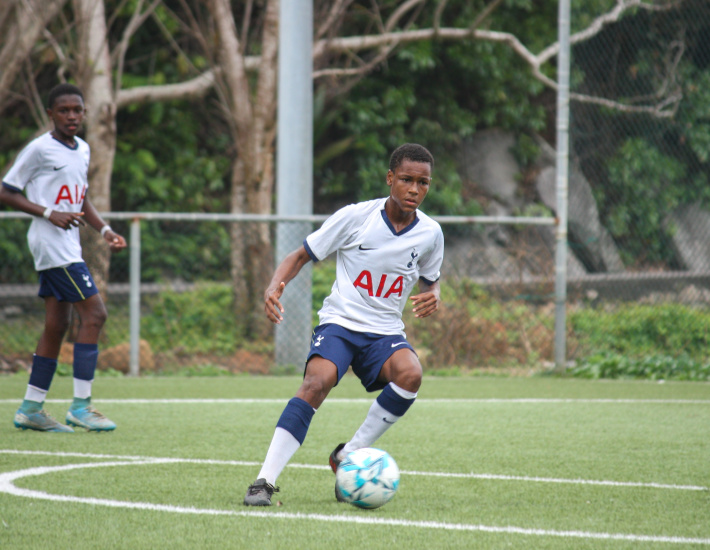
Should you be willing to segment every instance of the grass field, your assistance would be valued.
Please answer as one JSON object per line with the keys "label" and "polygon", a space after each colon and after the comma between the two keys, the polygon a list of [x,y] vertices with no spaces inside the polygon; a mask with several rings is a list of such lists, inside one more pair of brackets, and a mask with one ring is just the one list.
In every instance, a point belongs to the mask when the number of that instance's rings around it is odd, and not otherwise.
{"label": "grass field", "polygon": [[[337,503],[333,496],[334,477],[326,464],[331,449],[356,431],[372,400],[349,375],[315,415],[307,440],[278,480],[280,507],[248,509],[241,504],[247,486],[255,479],[282,408],[298,386],[299,377],[142,378],[98,378],[94,386],[95,404],[119,425],[114,433],[45,434],[14,429],[11,419],[25,390],[26,375],[0,377],[0,481],[0,549],[110,549],[205,548],[374,549],[533,548],[538,549],[697,548],[710,546],[710,383],[605,382],[549,378],[428,377],[415,406],[377,443],[396,459],[402,472],[400,489],[393,501],[380,509],[368,511]],[[57,378],[45,408],[62,420],[71,394],[71,379]]]}

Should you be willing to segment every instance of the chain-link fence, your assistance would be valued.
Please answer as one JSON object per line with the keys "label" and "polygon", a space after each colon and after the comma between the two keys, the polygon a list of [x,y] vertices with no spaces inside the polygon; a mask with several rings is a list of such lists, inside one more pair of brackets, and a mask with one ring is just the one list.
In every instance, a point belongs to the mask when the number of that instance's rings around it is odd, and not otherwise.
{"label": "chain-link fence", "polygon": [[[114,229],[128,238],[136,235],[131,226],[140,224],[140,299],[138,360],[141,372],[172,372],[178,369],[225,369],[235,372],[273,372],[284,368],[283,361],[275,361],[274,330],[263,314],[263,291],[272,273],[256,278],[258,293],[245,312],[236,302],[230,256],[233,244],[230,235],[230,221],[189,220],[197,216],[160,214],[160,219],[131,221],[129,215],[107,214]],[[405,311],[408,336],[428,368],[473,368],[515,365],[523,368],[552,360],[554,335],[553,302],[554,273],[550,266],[553,219],[530,220],[539,224],[517,232],[518,238],[534,235],[540,246],[522,246],[507,263],[508,278],[486,276],[480,264],[488,256],[480,234],[504,231],[506,225],[475,225],[466,219],[440,218],[447,240],[447,253],[442,273],[443,307],[435,316],[420,320]],[[6,264],[0,283],[0,359],[4,371],[27,367],[43,325],[43,304],[36,294],[38,287],[24,236],[29,223],[29,218],[0,214],[1,232],[19,236],[12,268]],[[102,335],[99,368],[129,372],[131,360],[131,252],[125,251],[112,257],[106,296],[109,318]],[[312,266],[312,276],[303,271],[287,288],[289,296],[312,296],[307,305],[307,320],[294,321],[287,313],[283,325],[285,346],[298,350],[287,362],[297,369],[302,367],[311,329],[317,322],[316,312],[331,289],[335,273],[334,259],[330,258]],[[240,234],[248,241],[263,222],[240,221]],[[545,264],[547,272],[533,278],[526,275],[531,267]],[[66,345],[59,362],[71,364],[71,344]],[[270,233],[275,239],[277,222],[271,222]],[[300,235],[288,248],[295,249],[301,242]],[[324,216],[319,216],[309,226],[316,228]]]}
{"label": "chain-link fence", "polygon": [[[710,103],[710,2],[685,0],[678,2],[653,1],[606,26],[592,38],[573,44],[571,52],[569,239],[575,265],[568,278],[568,299],[570,357],[578,360],[596,353],[638,356],[690,357],[699,361],[708,361],[710,288],[710,164],[710,119],[707,114]],[[572,34],[590,23],[583,5],[572,3]],[[592,317],[597,327],[597,337],[589,338]],[[607,98],[603,105],[593,98]]]}
{"label": "chain-link fence", "polygon": [[[573,2],[570,92],[567,295],[566,343],[567,359],[580,363],[599,355],[642,358],[667,357],[707,363],[710,353],[710,121],[710,3],[703,0],[645,1],[615,20],[610,17],[581,38],[574,33],[589,27],[599,11],[615,2]],[[277,364],[302,365],[303,353],[294,351],[292,358],[277,357],[275,345],[295,339],[303,346],[320,304],[332,285],[334,267],[331,259],[318,264],[289,285],[288,294],[313,296],[310,306],[275,339],[261,312],[261,296],[270,276],[257,259],[273,268],[276,221],[213,221],[164,217],[140,222],[140,318],[131,319],[131,256],[126,252],[112,257],[106,292],[110,316],[102,338],[101,366],[127,371],[133,322],[139,323],[141,371],[193,368],[268,372]],[[443,307],[434,317],[420,321],[405,313],[408,335],[428,368],[477,368],[515,365],[532,369],[553,360],[555,300],[555,234],[553,225],[471,220],[445,222],[446,256],[442,273]],[[555,212],[555,152],[550,139],[492,129],[479,130],[463,146],[460,170],[467,198],[478,197],[486,214],[494,218],[524,214],[546,217]],[[0,371],[28,365],[43,323],[42,302],[36,296],[36,277],[25,241],[28,219],[0,214]],[[117,217],[111,224],[127,237],[131,232],[130,218]]]}

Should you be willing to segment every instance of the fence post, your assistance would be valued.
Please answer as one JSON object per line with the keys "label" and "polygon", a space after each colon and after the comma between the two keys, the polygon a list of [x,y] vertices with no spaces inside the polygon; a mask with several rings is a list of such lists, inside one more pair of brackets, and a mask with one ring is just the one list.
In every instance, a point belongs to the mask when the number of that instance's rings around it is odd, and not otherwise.
{"label": "fence post", "polygon": [[[279,215],[312,215],[313,185],[313,82],[312,78],[313,0],[299,2],[282,1],[280,5],[279,54],[278,134],[277,139],[277,210]],[[303,364],[309,347],[311,328],[311,265],[307,264],[280,300],[285,310],[284,322],[277,326],[275,334],[275,362],[280,365]],[[280,262],[288,253],[298,247],[309,232],[310,224],[279,222],[277,226],[276,261]]]}
{"label": "fence post", "polygon": [[139,376],[140,348],[140,309],[141,279],[140,274],[141,268],[140,263],[141,237],[140,218],[134,217],[131,222],[130,231],[130,258],[129,275],[130,279],[129,302],[130,348],[129,371],[129,375],[135,377]]}
{"label": "fence post", "polygon": [[560,0],[558,28],[559,52],[557,68],[558,72],[556,156],[556,201],[557,213],[555,271],[555,371],[562,372],[566,367],[566,303],[567,255],[568,237],[567,233],[568,191],[568,168],[569,156],[568,152],[569,130],[569,88],[570,54],[569,34],[570,30],[570,0]]}

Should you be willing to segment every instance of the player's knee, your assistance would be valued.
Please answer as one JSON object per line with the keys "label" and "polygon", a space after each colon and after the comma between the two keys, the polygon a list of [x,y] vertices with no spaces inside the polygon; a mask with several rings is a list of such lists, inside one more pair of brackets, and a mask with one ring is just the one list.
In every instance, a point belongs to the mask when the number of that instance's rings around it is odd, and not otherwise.
{"label": "player's knee", "polygon": [[311,375],[305,377],[303,382],[296,396],[304,400],[310,404],[315,408],[318,408],[326,398],[333,385],[329,380],[322,376],[315,375]]}
{"label": "player's knee", "polygon": [[85,313],[81,320],[82,323],[99,329],[103,327],[108,317],[106,308],[101,303],[85,311]]}
{"label": "player's knee", "polygon": [[66,333],[69,327],[70,321],[70,316],[59,316],[57,317],[48,318],[45,324],[45,331],[55,337],[61,339]]}
{"label": "player's knee", "polygon": [[422,369],[418,362],[416,364],[412,364],[398,370],[397,375],[393,381],[398,386],[408,391],[416,393],[420,388],[422,381]]}

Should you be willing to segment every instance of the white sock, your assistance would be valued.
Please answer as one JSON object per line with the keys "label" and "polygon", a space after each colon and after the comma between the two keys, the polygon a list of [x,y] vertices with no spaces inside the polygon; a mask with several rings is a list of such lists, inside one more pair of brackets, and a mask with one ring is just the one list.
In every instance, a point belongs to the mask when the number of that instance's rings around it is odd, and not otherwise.
{"label": "white sock", "polygon": [[362,448],[369,447],[395,423],[400,417],[393,415],[379,405],[378,401],[374,401],[369,410],[365,420],[353,437],[338,454],[337,458],[340,460],[344,459],[347,454],[355,450]]}
{"label": "white sock", "polygon": [[87,399],[91,397],[92,389],[92,384],[93,380],[88,381],[75,378],[73,379],[74,393],[74,397],[80,399]]}
{"label": "white sock", "polygon": [[24,399],[30,401],[41,403],[45,401],[48,390],[43,390],[34,386],[28,385],[26,391]]}
{"label": "white sock", "polygon": [[276,427],[275,431],[263,465],[256,479],[264,478],[270,485],[275,485],[276,480],[291,458],[300,447],[298,440],[289,432],[282,428]]}

